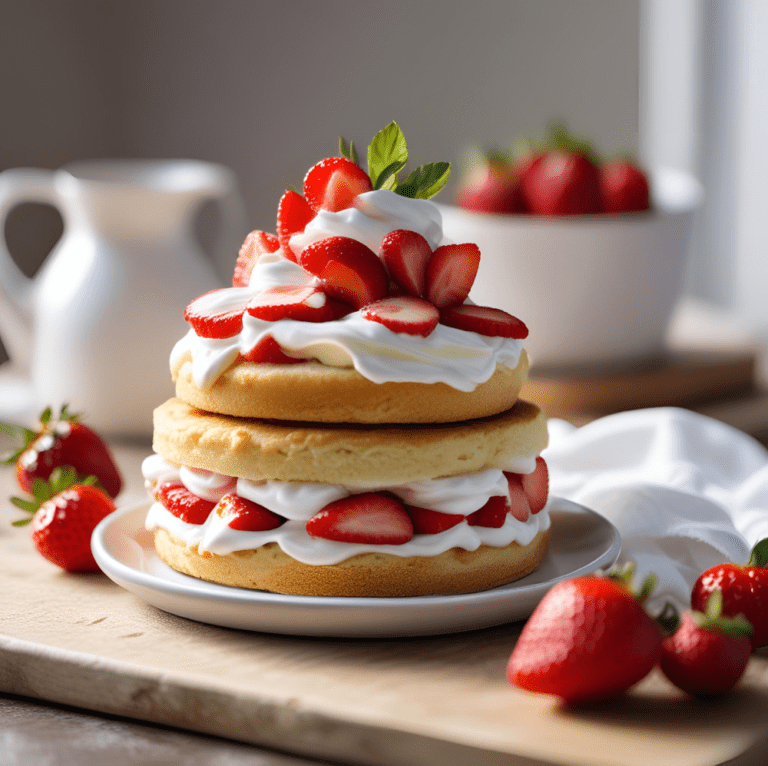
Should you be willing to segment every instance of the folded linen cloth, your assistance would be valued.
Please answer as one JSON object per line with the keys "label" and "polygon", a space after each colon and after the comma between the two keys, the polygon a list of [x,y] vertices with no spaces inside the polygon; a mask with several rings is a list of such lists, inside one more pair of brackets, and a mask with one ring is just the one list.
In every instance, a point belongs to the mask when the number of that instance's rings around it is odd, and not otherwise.
{"label": "folded linen cloth", "polygon": [[711,418],[680,408],[652,408],[609,415],[579,428],[560,420],[549,420],[550,445],[543,453],[550,469],[550,492],[598,511],[615,525],[623,538],[621,561],[635,561],[637,585],[651,572],[659,579],[649,605],[653,611],[668,601],[679,610],[689,608],[691,588],[702,571],[725,560],[746,564],[752,545],[768,536],[768,451],[748,435]]}

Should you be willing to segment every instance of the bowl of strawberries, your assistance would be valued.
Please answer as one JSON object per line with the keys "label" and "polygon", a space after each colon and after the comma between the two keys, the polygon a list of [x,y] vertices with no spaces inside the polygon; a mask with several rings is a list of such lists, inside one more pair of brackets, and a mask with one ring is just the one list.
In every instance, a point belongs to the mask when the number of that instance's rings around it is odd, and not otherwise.
{"label": "bowl of strawberries", "polygon": [[477,242],[483,256],[470,298],[482,305],[493,305],[525,318],[530,330],[529,356],[538,369],[634,363],[663,354],[669,321],[682,289],[694,216],[703,199],[702,185],[691,174],[664,167],[647,172],[631,159],[601,160],[589,143],[572,135],[564,126],[554,126],[545,140],[526,144],[523,149],[508,154],[488,153],[466,173],[456,193],[456,205],[441,205],[444,235],[454,242]]}

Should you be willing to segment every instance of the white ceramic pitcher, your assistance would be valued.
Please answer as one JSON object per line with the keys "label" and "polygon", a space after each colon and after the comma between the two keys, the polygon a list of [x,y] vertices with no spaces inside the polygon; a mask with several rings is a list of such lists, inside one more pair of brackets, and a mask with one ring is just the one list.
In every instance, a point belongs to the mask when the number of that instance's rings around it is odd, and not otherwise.
{"label": "white ceramic pitcher", "polygon": [[[202,252],[194,236],[194,216],[204,201],[218,200],[221,212],[221,243],[234,267],[238,244],[244,235],[244,213],[234,174],[222,166],[192,160],[96,160],[74,163],[60,170],[14,169],[0,173],[0,333],[16,370],[21,370],[34,408],[69,403],[71,411],[83,411],[87,424],[108,434],[146,435],[152,431],[152,409],[173,394],[168,361],[173,344],[187,331],[182,312],[191,299],[224,284],[211,260]],[[22,202],[50,203],[60,211],[64,222],[64,234],[33,279],[26,277],[9,255],[1,229],[11,208]]]}

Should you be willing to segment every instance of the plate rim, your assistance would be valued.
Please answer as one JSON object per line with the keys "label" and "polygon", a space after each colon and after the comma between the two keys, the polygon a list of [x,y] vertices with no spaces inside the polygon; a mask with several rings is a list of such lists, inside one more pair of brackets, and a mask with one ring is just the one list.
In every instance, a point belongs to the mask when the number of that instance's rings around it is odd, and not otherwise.
{"label": "plate rim", "polygon": [[212,599],[245,606],[265,604],[335,610],[374,607],[381,609],[418,609],[428,605],[436,608],[450,606],[475,606],[484,602],[503,600],[505,595],[520,600],[544,587],[548,589],[563,580],[593,572],[614,562],[620,554],[622,541],[619,531],[605,516],[587,507],[556,495],[551,501],[556,509],[580,514],[592,518],[595,523],[608,525],[606,532],[612,532],[611,545],[589,562],[573,571],[543,582],[516,585],[512,583],[488,590],[464,594],[386,598],[360,597],[330,597],[280,594],[201,581],[188,576],[190,583],[166,580],[155,574],[135,568],[125,563],[109,550],[105,537],[112,526],[126,517],[150,506],[151,499],[120,506],[94,529],[91,542],[94,555],[102,570],[111,579],[110,569],[116,570],[116,575],[136,586],[153,590],[161,589],[164,594],[187,598]]}

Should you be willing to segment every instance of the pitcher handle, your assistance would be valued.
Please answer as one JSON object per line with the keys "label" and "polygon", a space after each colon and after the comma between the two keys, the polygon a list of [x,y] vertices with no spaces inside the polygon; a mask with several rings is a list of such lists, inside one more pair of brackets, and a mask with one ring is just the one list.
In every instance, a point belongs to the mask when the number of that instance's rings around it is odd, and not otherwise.
{"label": "pitcher handle", "polygon": [[18,168],[0,172],[0,333],[14,363],[23,368],[28,367],[31,353],[32,319],[32,292],[34,279],[27,277],[14,261],[8,250],[4,234],[6,220],[10,212],[16,205],[26,202],[39,202],[59,206],[60,201],[54,184],[54,173],[49,170],[30,168]]}

